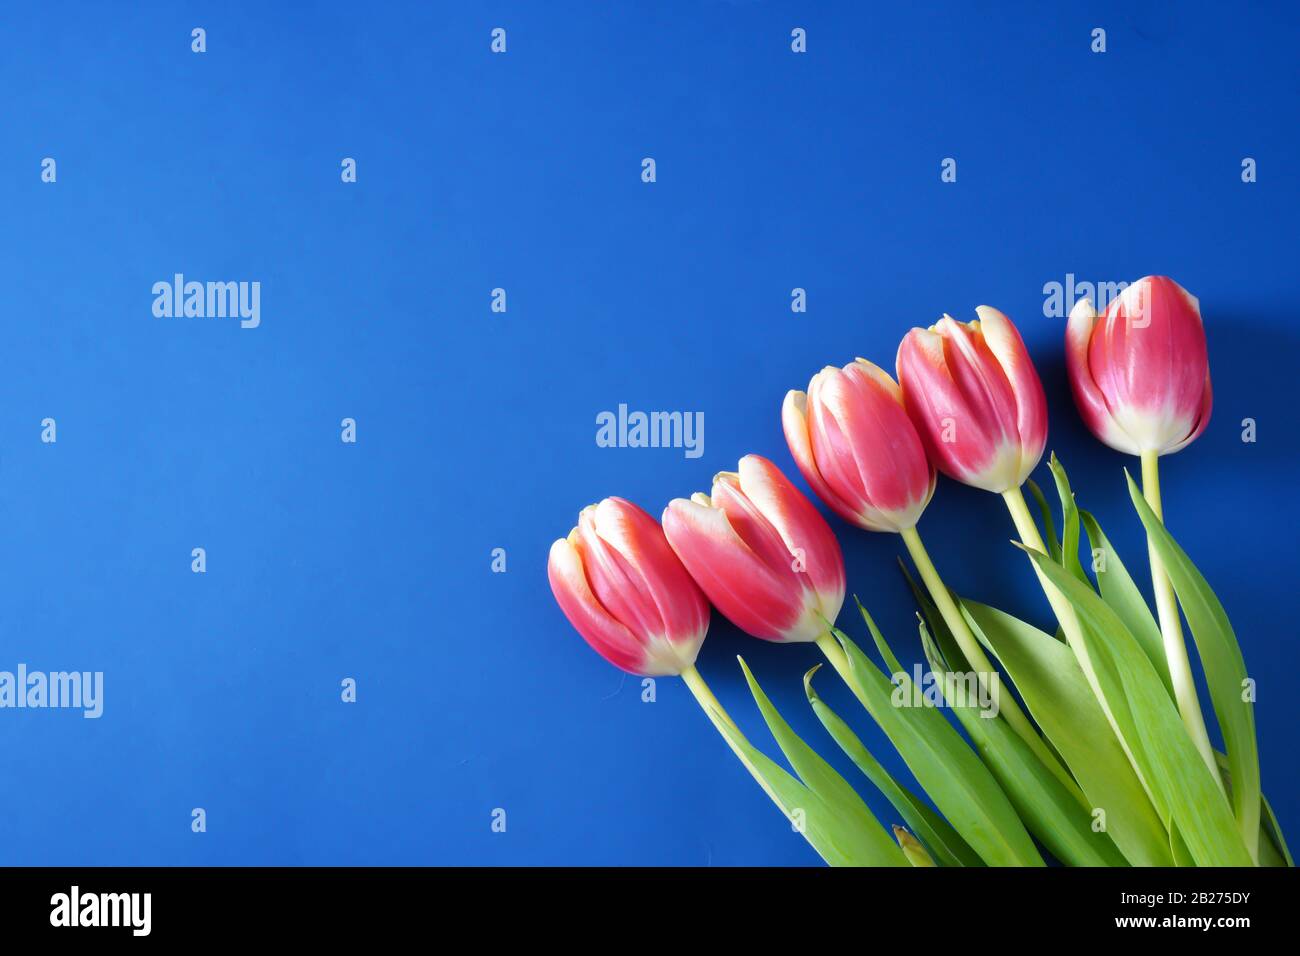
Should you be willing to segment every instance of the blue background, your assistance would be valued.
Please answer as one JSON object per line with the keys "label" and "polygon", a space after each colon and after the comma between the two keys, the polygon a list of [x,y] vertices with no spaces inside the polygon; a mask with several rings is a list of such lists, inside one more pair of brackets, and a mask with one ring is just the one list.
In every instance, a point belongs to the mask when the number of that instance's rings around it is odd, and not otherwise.
{"label": "blue background", "polygon": [[[105,716],[85,721],[77,711],[0,711],[0,862],[12,864],[807,864],[817,860],[728,753],[678,680],[659,680],[656,704],[585,646],[555,608],[544,575],[546,551],[586,503],[617,493],[655,512],[755,451],[792,470],[777,418],[782,395],[824,365],[863,355],[889,367],[905,329],[990,302],[1018,321],[1052,404],[1050,445],[1132,566],[1144,551],[1116,455],[1088,436],[1069,403],[1062,363],[1063,319],[1043,317],[1044,283],[1171,274],[1202,299],[1217,399],[1209,431],[1163,468],[1168,521],[1229,608],[1254,677],[1264,785],[1285,826],[1300,827],[1291,682],[1300,662],[1294,625],[1297,300],[1297,12],[1280,4],[929,4],[865,9],[855,4],[46,4],[9,9],[0,39],[0,286],[5,292],[0,368],[0,668],[104,670]],[[997,499],[943,480],[920,528],[951,586],[1044,624],[1049,613]],[[716,616],[699,667],[752,738],[772,749],[733,658],[742,652],[791,722],[828,756],[835,751],[804,703],[799,680],[817,649],[749,640]],[[893,565],[902,542],[838,522],[853,589],[876,613],[906,662],[919,659],[910,599]],[[150,286],[178,271],[193,279],[261,281],[262,327],[243,331],[233,319],[155,319]],[[705,453],[595,447],[595,414],[618,407],[705,412]],[[820,687],[893,770],[894,752],[834,680]],[[207,574],[190,573],[191,548],[207,548]],[[359,182],[340,182],[341,158],[357,158]],[[886,824],[895,818],[865,783],[862,793]],[[792,288],[808,289],[808,313],[790,312]],[[358,443],[340,442],[341,418],[357,419]],[[807,29],[808,53],[791,53],[791,28]],[[44,417],[58,420],[57,445],[39,441]],[[489,311],[492,288],[507,289],[508,313]],[[358,680],[358,703],[340,702],[342,678]],[[1242,418],[1258,419],[1258,443],[1241,442]],[[191,808],[207,809],[208,832],[191,833]],[[496,26],[508,29],[505,56],[488,50]],[[207,29],[207,53],[190,52],[192,27]],[[45,156],[58,160],[58,183],[39,181]],[[958,182],[939,181],[944,157],[958,160]],[[645,156],[657,159],[658,182],[640,182]],[[507,573],[490,572],[494,547],[507,549]],[[1107,29],[1107,53],[1089,52],[1096,26]],[[1258,183],[1240,181],[1246,156],[1258,160]],[[489,829],[496,807],[507,810],[507,833]]]}

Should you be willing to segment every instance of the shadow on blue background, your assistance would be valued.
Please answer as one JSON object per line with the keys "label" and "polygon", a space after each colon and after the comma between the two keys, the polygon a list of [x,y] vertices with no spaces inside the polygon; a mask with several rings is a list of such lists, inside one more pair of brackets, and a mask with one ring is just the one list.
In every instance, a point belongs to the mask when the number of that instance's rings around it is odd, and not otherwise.
{"label": "shadow on blue background", "polygon": [[[824,365],[864,355],[888,367],[907,327],[993,303],[1018,321],[1050,392],[1052,447],[1131,565],[1144,547],[1115,455],[1088,436],[1069,405],[1061,359],[1063,320],[1043,317],[1044,283],[1172,274],[1202,299],[1217,397],[1210,430],[1163,469],[1169,524],[1224,599],[1256,679],[1264,787],[1286,827],[1300,818],[1289,681],[1300,663],[1295,633],[1296,221],[1295,10],[1264,4],[1230,14],[1209,5],[951,4],[865,11],[852,4],[542,4],[50,5],[8,16],[0,40],[0,198],[6,316],[0,352],[0,490],[5,546],[0,668],[104,670],[105,716],[85,721],[76,711],[0,711],[0,862],[23,864],[201,863],[806,864],[817,860],[735,762],[678,681],[660,680],[656,704],[580,642],[554,606],[543,573],[547,549],[589,501],[619,493],[654,512],[754,451],[793,472],[777,419],[782,395]],[[920,528],[952,587],[1044,623],[1049,613],[996,498],[943,481]],[[754,642],[717,618],[699,664],[737,720],[771,749],[733,658],[742,652],[791,723],[856,782],[806,707],[799,682],[816,649]],[[901,542],[837,522],[854,589],[874,611],[906,662],[919,659],[910,600],[894,566]],[[179,272],[196,279],[261,281],[262,323],[152,317],[150,286]],[[595,415],[618,407],[705,412],[705,453],[595,447]],[[818,686],[894,772],[902,764],[828,673]],[[860,788],[885,824],[895,820],[883,798]],[[341,158],[357,158],[358,183],[340,182]],[[207,574],[190,573],[191,548],[207,549]],[[807,314],[789,311],[792,288],[808,289]],[[507,29],[507,53],[491,54],[489,31]],[[1258,443],[1240,441],[1242,418],[1258,419]],[[57,183],[40,182],[41,158],[57,159]],[[790,52],[793,27],[807,29],[808,53]],[[1242,158],[1258,160],[1259,182],[1241,182]],[[358,422],[356,445],[339,441],[343,417]],[[958,160],[958,182],[940,183],[943,158]],[[39,441],[43,418],[57,419],[57,444]],[[194,26],[207,29],[207,53],[190,52]],[[356,678],[358,702],[340,702],[343,678]],[[489,311],[495,287],[507,289],[508,312]],[[1089,51],[1096,26],[1107,29],[1107,53]],[[194,807],[207,810],[207,833],[190,832]],[[657,160],[657,183],[640,182],[645,156]],[[507,573],[490,572],[495,547],[507,549]],[[491,832],[493,809],[507,811],[506,833]]]}

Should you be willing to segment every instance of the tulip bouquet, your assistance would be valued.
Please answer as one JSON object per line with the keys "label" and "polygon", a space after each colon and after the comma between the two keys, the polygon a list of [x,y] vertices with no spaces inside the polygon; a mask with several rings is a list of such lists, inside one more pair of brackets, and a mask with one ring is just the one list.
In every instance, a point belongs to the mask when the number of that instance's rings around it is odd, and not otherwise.
{"label": "tulip bouquet", "polygon": [[[1158,458],[1184,448],[1205,429],[1212,408],[1206,342],[1197,300],[1170,279],[1151,276],[1131,285],[1099,315],[1083,300],[1070,314],[1066,335],[1067,364],[1075,401],[1089,428],[1107,445],[1140,458],[1141,486],[1127,476],[1128,495],[1146,534],[1155,613],[1093,515],[1079,507],[1059,460],[1048,464],[1060,505],[1060,532],[1045,494],[1029,479],[1046,447],[1047,413],[1043,388],[1016,328],[1003,313],[983,305],[968,325],[949,318],[906,334],[897,353],[897,380],[865,358],[816,373],[805,391],[788,392],[781,411],[785,439],[803,477],[831,511],[862,530],[899,534],[916,574],[903,571],[916,599],[927,680],[905,670],[864,606],[856,604],[880,664],[836,625],[847,593],[838,539],[818,510],[770,460],[749,454],[705,492],[669,502],[659,522],[632,503],[613,497],[582,510],[576,527],[551,547],[547,571],[556,600],[577,631],[612,664],[637,675],[681,677],[723,739],[771,800],[830,865],[1043,866],[1048,857],[1075,866],[1293,866],[1282,832],[1261,791],[1253,712],[1253,687],[1228,616],[1200,573],[1163,524]],[[819,664],[802,677],[807,700],[824,729],[905,823],[887,833],[850,784],[790,728],[740,659],[751,694],[790,768],[783,767],[747,739],[694,667],[709,624],[709,603],[747,634],[773,642],[813,642],[899,754],[920,791],[890,774],[814,689]],[[951,591],[923,543],[917,526],[936,489],[936,473],[1002,496],[1024,553],[1057,621],[1046,630]],[[1225,751],[1216,751],[1207,732],[1183,632],[1184,617],[1197,649]],[[1079,559],[1085,537],[1091,562]]]}

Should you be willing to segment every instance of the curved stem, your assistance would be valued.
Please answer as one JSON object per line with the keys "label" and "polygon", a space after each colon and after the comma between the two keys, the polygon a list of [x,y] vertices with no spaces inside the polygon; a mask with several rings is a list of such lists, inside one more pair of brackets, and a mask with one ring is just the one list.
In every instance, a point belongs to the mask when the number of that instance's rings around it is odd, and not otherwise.
{"label": "curved stem", "polygon": [[[1155,600],[1165,653],[1179,713],[1190,737],[1222,790],[1224,786],[1209,739],[1196,690],[1181,625],[1179,608],[1174,590],[1157,552],[1154,542],[1148,537],[1150,567]],[[1142,452],[1141,459],[1143,495],[1156,517],[1163,521],[1158,468],[1158,453]]]}
{"label": "curved stem", "polygon": [[735,743],[725,731],[724,726],[743,739],[743,734],[713,693],[693,664],[680,675],[702,709],[736,756],[763,790],[788,819],[790,812],[741,748]]}
{"label": "curved stem", "polygon": [[[990,693],[989,676],[997,673],[952,598],[951,593],[941,579],[915,528],[909,528],[900,532],[906,547],[942,617],[976,676],[985,693]],[[1006,717],[1008,724],[1027,745],[1043,764],[1085,807],[1089,806],[1082,792],[1068,771],[1050,751],[1011,694],[997,692],[999,688],[992,688],[997,695],[1000,713]]]}

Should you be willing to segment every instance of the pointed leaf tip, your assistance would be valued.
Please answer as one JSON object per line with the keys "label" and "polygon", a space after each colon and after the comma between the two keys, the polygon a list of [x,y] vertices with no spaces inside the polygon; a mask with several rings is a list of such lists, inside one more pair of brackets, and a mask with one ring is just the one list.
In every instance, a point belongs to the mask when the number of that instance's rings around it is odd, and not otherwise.
{"label": "pointed leaf tip", "polygon": [[804,674],[803,679],[803,683],[806,695],[810,701],[818,700],[819,698],[812,686],[812,679],[817,672],[822,667],[822,663],[817,663]]}

